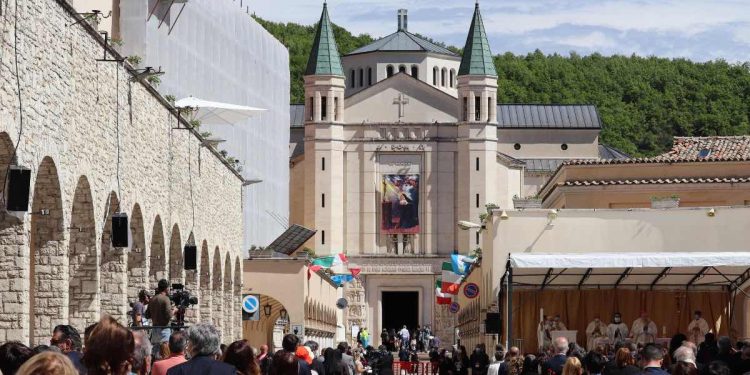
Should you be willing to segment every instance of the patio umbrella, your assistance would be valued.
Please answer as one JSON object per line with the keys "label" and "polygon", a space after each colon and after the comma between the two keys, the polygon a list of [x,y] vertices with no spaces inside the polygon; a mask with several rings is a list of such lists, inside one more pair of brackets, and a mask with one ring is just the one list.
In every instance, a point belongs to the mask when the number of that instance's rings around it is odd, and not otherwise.
{"label": "patio umbrella", "polygon": [[190,96],[179,100],[175,102],[175,107],[180,108],[189,108],[193,110],[193,119],[205,124],[230,125],[236,124],[262,112],[266,111],[266,109],[252,107],[204,100]]}

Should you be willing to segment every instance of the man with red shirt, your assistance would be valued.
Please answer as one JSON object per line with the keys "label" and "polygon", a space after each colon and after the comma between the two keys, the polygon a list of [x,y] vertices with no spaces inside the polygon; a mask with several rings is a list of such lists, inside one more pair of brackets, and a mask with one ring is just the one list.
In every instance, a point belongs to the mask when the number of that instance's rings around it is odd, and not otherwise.
{"label": "man with red shirt", "polygon": [[185,355],[185,350],[187,341],[183,331],[174,331],[169,338],[169,347],[171,354],[168,358],[155,362],[152,367],[152,375],[166,375],[167,371],[171,368],[182,363],[186,362]]}

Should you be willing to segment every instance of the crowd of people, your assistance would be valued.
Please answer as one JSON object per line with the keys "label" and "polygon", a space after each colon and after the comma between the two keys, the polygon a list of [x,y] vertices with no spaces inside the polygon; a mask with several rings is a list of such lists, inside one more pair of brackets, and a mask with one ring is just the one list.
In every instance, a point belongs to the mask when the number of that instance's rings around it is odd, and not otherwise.
{"label": "crowd of people", "polygon": [[458,345],[451,350],[433,350],[430,354],[432,372],[441,375],[468,375],[470,370],[472,375],[634,375],[638,374],[659,375],[750,375],[750,342],[740,341],[733,344],[728,337],[722,337],[717,340],[712,333],[707,333],[699,346],[682,334],[676,334],[671,341],[668,348],[652,343],[640,346],[630,342],[620,342],[612,348],[601,346],[589,351],[574,343],[570,343],[563,337],[556,338],[544,353],[523,355],[518,348],[512,347],[506,351],[500,344],[496,347],[492,359],[486,352],[485,345],[479,344],[469,356],[465,347]]}
{"label": "crowd of people", "polygon": [[[405,324],[400,330],[384,328],[380,334],[381,342],[386,348],[392,352],[400,351],[405,349],[410,351],[427,352],[432,346],[437,346],[436,339],[432,334],[430,327],[426,325],[423,327],[418,326],[413,330],[409,330]],[[358,340],[365,348],[367,345]]]}

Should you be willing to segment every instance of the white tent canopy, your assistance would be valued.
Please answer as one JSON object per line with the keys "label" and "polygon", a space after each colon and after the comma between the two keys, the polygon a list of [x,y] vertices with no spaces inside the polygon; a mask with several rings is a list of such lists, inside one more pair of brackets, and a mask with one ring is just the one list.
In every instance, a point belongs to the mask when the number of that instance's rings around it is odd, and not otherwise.
{"label": "white tent canopy", "polygon": [[741,287],[750,280],[750,252],[666,252],[662,253],[511,253],[508,262],[512,277],[512,283],[515,288],[555,288],[559,289],[574,288],[628,287],[659,289],[678,289],[690,288],[706,290],[724,290],[733,291]]}
{"label": "white tent canopy", "polygon": [[189,108],[193,110],[193,119],[205,124],[220,125],[234,125],[262,112],[266,111],[266,109],[233,104],[209,101],[196,98],[191,96],[177,100],[174,107],[181,108]]}

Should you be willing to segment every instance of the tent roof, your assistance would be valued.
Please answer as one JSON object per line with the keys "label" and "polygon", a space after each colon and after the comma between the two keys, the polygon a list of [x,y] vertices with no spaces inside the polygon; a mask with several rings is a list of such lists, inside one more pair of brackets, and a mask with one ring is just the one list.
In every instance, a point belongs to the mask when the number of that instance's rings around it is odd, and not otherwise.
{"label": "tent roof", "polygon": [[628,287],[659,289],[685,288],[734,290],[742,286],[750,280],[750,252],[703,252],[699,253],[679,252],[668,252],[664,253],[533,253],[510,253],[508,264],[513,270],[513,283],[515,287],[530,288],[571,288]]}

